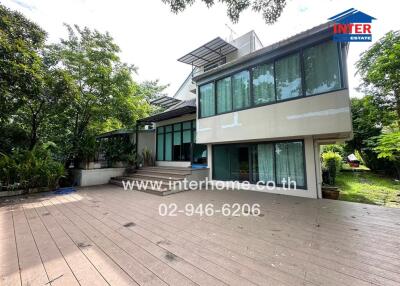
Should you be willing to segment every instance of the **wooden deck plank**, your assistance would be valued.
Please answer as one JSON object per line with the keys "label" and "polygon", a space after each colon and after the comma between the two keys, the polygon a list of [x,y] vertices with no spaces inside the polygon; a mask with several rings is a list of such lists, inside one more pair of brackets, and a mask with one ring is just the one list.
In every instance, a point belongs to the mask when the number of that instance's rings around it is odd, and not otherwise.
{"label": "wooden deck plank", "polygon": [[45,268],[50,282],[51,280],[51,285],[80,285],[65,260],[45,227],[41,221],[35,210],[35,204],[24,205],[24,213],[33,236],[34,237]]}
{"label": "wooden deck plank", "polygon": [[21,273],[21,277],[22,285],[44,285],[49,282],[49,278],[46,272],[39,253],[33,236],[31,232],[27,221],[22,208],[23,207],[23,203],[13,208],[14,214],[14,224],[16,239],[17,248]]}
{"label": "wooden deck plank", "polygon": [[[164,281],[170,285],[196,285],[193,282],[177,271],[176,271],[168,265],[142,248],[138,246],[112,229],[108,227],[102,222],[87,213],[81,211],[81,209],[77,208],[74,202],[66,198],[68,197],[56,198],[61,202],[75,214],[79,216],[85,224],[89,225],[97,230],[106,237],[111,240],[123,250],[139,262],[148,269],[154,273]],[[118,228],[123,228],[122,224]],[[98,208],[91,208],[92,210]]]}
{"label": "wooden deck plank", "polygon": [[1,208],[0,213],[0,285],[8,286],[21,285],[21,278],[19,268],[18,256],[13,223],[13,216],[12,207],[10,206],[6,208]]}
{"label": "wooden deck plank", "polygon": [[61,222],[61,224],[56,220],[54,214],[47,206],[50,202],[44,201],[41,202],[42,207],[37,208],[36,210],[39,216],[40,216],[48,231],[51,235],[59,250],[62,254],[81,286],[89,286],[98,285],[100,286],[108,284],[103,277],[88,259],[83,252],[74,242],[70,234],[65,231],[66,225]]}
{"label": "wooden deck plank", "polygon": [[[113,217],[113,213],[109,213],[101,220],[107,225],[116,231],[122,234],[122,230],[124,230],[125,237],[129,238],[135,235],[135,239],[131,238],[134,241],[141,238],[149,239],[153,244],[175,254],[179,254],[185,257],[191,252],[212,262],[219,262],[218,265],[231,269],[232,273],[228,273],[230,281],[226,281],[226,278],[220,278],[231,285],[239,284],[241,285],[245,284],[250,284],[250,282],[257,283],[260,285],[278,285],[279,281],[263,275],[255,271],[252,271],[244,265],[239,265],[221,257],[212,256],[205,250],[202,251],[194,245],[186,246],[187,243],[182,240],[178,240],[171,238],[171,240],[167,240],[163,237],[152,234],[149,235],[149,232],[141,233],[142,237],[134,231],[141,226],[136,224],[134,227],[126,228],[122,228],[123,222],[128,220],[123,218],[114,220],[108,219]],[[82,209],[96,217],[104,217],[100,212],[95,213],[95,209],[91,209],[89,205],[83,205],[83,202],[76,202]],[[240,273],[240,276],[235,275],[235,273]],[[248,280],[243,280],[244,277]]]}
{"label": "wooden deck plank", "polygon": [[62,203],[57,203],[57,199],[53,198],[50,200],[55,208],[59,211],[59,213],[69,218],[74,225],[89,237],[91,237],[92,242],[100,248],[132,277],[139,285],[167,285],[159,277],[142,265],[119,247],[119,246],[86,223],[78,216],[71,211]]}
{"label": "wooden deck plank", "polygon": [[[365,279],[365,277],[374,282],[383,280],[386,284],[391,283],[393,284],[394,282],[390,280],[385,280],[385,278],[382,279],[382,278],[376,275],[370,275],[367,271],[361,272],[366,269],[366,265],[362,264],[360,266],[360,270],[355,269],[353,272],[349,272],[349,267],[353,266],[351,265],[345,267],[341,267],[341,268],[336,266],[335,262],[334,262],[327,265],[333,268],[333,269],[337,269],[347,273],[351,275],[355,275],[361,279]],[[398,279],[398,275],[395,273],[387,272],[386,274],[389,278],[394,279]],[[224,239],[230,239],[228,238],[232,236],[235,241],[235,239],[240,241],[242,239],[241,237],[239,240],[235,234],[230,234],[230,236],[228,236]],[[317,257],[318,258],[320,263],[323,262],[322,266],[323,265],[326,265],[326,261]],[[379,273],[383,270],[378,269],[375,269],[374,268],[375,272]],[[304,257],[299,256],[303,259],[298,262],[304,261]],[[311,257],[310,261],[312,261],[316,258],[312,257]],[[146,207],[146,212],[149,213],[148,209],[150,208]],[[136,205],[135,208],[140,208],[140,206]],[[350,275],[348,280],[351,280],[352,276],[351,277]],[[224,241],[224,240],[220,238],[220,241]],[[242,238],[244,239],[246,239],[246,237]],[[264,244],[264,249],[266,248]],[[367,268],[367,270],[370,270],[370,269]],[[314,273],[312,272],[307,272],[310,273]],[[271,249],[272,245],[270,245]],[[218,232],[217,229],[216,232]],[[107,200],[109,199],[108,197]]]}
{"label": "wooden deck plank", "polygon": [[[73,278],[82,285],[157,285],[163,283],[171,285],[255,285],[400,285],[400,210],[338,201],[315,200],[253,192],[220,191],[216,192],[185,192],[166,197],[159,197],[140,192],[128,192],[113,186],[98,186],[80,189],[77,193],[63,196],[47,196],[39,195],[9,200],[0,199],[0,250],[7,249],[0,252],[0,285],[43,285],[60,273],[70,273],[65,277],[54,280],[52,285],[72,284],[61,280]],[[187,217],[181,214],[176,217],[160,217],[158,213],[159,203],[177,203],[182,210],[185,203],[201,204],[212,203],[219,209],[223,203],[260,203],[262,217],[226,217],[217,214],[211,217]],[[132,264],[141,269],[132,269]]]}
{"label": "wooden deck plank", "polygon": [[[73,272],[79,271],[79,275],[82,275],[84,280],[88,285],[93,284],[92,280],[96,281],[100,284],[123,285],[138,285],[138,283],[126,273],[109,257],[87,236],[76,227],[70,220],[62,215],[49,199],[45,202],[43,202],[46,211],[51,214],[57,224],[62,226],[62,228],[65,233],[70,239],[70,243],[68,246],[74,249],[78,256],[84,263],[87,268],[82,271],[79,269]],[[90,276],[84,275],[86,274],[90,274]]]}

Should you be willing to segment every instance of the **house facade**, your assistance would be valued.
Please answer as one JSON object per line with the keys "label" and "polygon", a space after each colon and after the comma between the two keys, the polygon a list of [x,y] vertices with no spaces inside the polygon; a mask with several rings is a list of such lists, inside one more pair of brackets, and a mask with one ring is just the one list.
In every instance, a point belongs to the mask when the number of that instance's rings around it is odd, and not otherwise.
{"label": "house facade", "polygon": [[178,102],[159,114],[142,120],[143,123],[154,123],[156,128],[155,140],[156,152],[156,162],[157,166],[206,167],[211,184],[229,181],[246,182],[246,187],[253,190],[315,198],[321,198],[321,183],[320,146],[350,139],[352,135],[351,115],[346,63],[348,44],[332,41],[332,24],[326,23],[264,48],[255,33],[250,32],[228,43],[220,38],[211,41],[179,59],[182,62],[192,65],[193,71],[173,98]]}

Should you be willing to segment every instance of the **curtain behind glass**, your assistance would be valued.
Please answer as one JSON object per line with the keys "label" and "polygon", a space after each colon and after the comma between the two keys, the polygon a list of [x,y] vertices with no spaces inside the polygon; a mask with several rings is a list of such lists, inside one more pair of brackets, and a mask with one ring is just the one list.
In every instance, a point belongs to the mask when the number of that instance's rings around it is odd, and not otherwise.
{"label": "curtain behind glass", "polygon": [[252,69],[253,74],[253,78],[252,85],[253,83],[254,104],[256,105],[273,102],[275,101],[274,73],[273,68],[273,64],[265,64],[256,67]]}
{"label": "curtain behind glass", "polygon": [[247,71],[243,71],[241,72],[236,74],[232,76],[233,80],[232,84],[233,86],[233,101],[234,109],[240,109],[251,106],[250,105],[250,96],[249,87],[250,89],[249,83],[250,79],[249,72]]}
{"label": "curtain behind glass", "polygon": [[276,174],[277,184],[281,185],[284,178],[286,181],[286,187],[288,186],[287,183],[289,176],[291,181],[296,181],[297,187],[304,187],[305,183],[304,173],[304,165],[303,146],[302,142],[288,142],[284,143],[279,143],[275,144],[276,168]]}
{"label": "curtain behind glass", "polygon": [[228,77],[227,78],[217,81],[217,113],[222,113],[227,112],[232,110],[232,106],[231,85],[231,79],[232,78]]}
{"label": "curtain behind glass", "polygon": [[275,71],[276,81],[277,99],[282,100],[296,97],[301,96],[302,92],[301,91],[300,63],[299,54],[295,54],[290,56],[283,58],[275,62]]}
{"label": "curtain behind glass", "polygon": [[305,75],[306,95],[310,95],[324,92],[337,89],[341,87],[340,74],[340,70],[337,43],[330,41],[304,50],[304,65]]}
{"label": "curtain behind glass", "polygon": [[215,104],[214,87],[214,83],[210,83],[199,87],[200,93],[200,109],[201,113],[200,116],[202,117],[211,116],[215,114]]}
{"label": "curtain behind glass", "polygon": [[258,160],[258,180],[266,183],[269,181],[275,181],[274,170],[274,148],[273,144],[258,144],[257,146]]}

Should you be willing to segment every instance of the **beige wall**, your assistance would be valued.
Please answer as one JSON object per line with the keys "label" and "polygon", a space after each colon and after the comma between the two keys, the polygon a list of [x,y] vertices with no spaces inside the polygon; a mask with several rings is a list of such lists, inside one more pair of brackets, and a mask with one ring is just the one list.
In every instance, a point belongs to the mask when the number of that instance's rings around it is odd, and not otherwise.
{"label": "beige wall", "polygon": [[[251,185],[251,190],[256,191],[272,193],[279,194],[291,195],[303,197],[316,198],[320,197],[318,193],[317,185],[317,181],[318,173],[315,166],[320,166],[316,162],[319,158],[319,156],[315,157],[316,155],[314,144],[314,140],[312,136],[308,136],[306,137],[299,137],[295,139],[304,139],[305,159],[306,171],[307,189],[287,190],[277,187],[271,190],[265,188],[261,190],[257,189],[255,185]],[[208,144],[208,164],[210,172],[208,177],[212,179],[211,184],[215,184],[217,181],[212,178],[212,144]]]}
{"label": "beige wall", "polygon": [[273,104],[201,119],[197,120],[197,143],[212,143],[233,142],[249,140],[258,140],[284,138],[292,138],[300,136],[332,134],[332,138],[350,138],[352,131],[349,94],[347,89],[334,92]]}

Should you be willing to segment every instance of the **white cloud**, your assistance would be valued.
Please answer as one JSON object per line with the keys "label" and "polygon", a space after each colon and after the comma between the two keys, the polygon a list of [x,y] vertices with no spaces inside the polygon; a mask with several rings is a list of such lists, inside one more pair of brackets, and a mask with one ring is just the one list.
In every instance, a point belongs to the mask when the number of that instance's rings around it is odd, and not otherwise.
{"label": "white cloud", "polygon": [[[56,42],[59,38],[67,36],[63,23],[74,24],[95,28],[101,31],[109,31],[122,50],[122,60],[139,67],[139,73],[136,77],[139,81],[157,79],[164,83],[171,83],[167,91],[172,96],[190,71],[192,67],[176,61],[179,57],[217,36],[227,39],[230,33],[225,24],[230,25],[238,36],[254,29],[265,46],[325,22],[330,17],[349,8],[355,8],[373,16],[378,19],[373,23],[373,38],[376,40],[392,29],[398,29],[400,25],[397,9],[393,9],[392,1],[379,1],[379,5],[373,0],[344,1],[312,0],[289,1],[282,16],[276,24],[269,26],[265,24],[260,15],[249,10],[242,15],[238,24],[232,24],[227,17],[225,7],[219,4],[208,10],[203,3],[197,3],[184,12],[177,15],[171,13],[168,7],[159,0],[134,1],[118,0],[111,1],[89,0],[72,0],[68,1],[40,0],[6,0],[2,2],[10,8],[18,10],[37,23],[49,33],[49,41]],[[355,70],[354,65],[360,53],[369,47],[371,43],[351,43],[348,62],[349,72],[349,78],[352,96],[359,96],[354,88],[358,86],[360,80],[354,76]]]}

